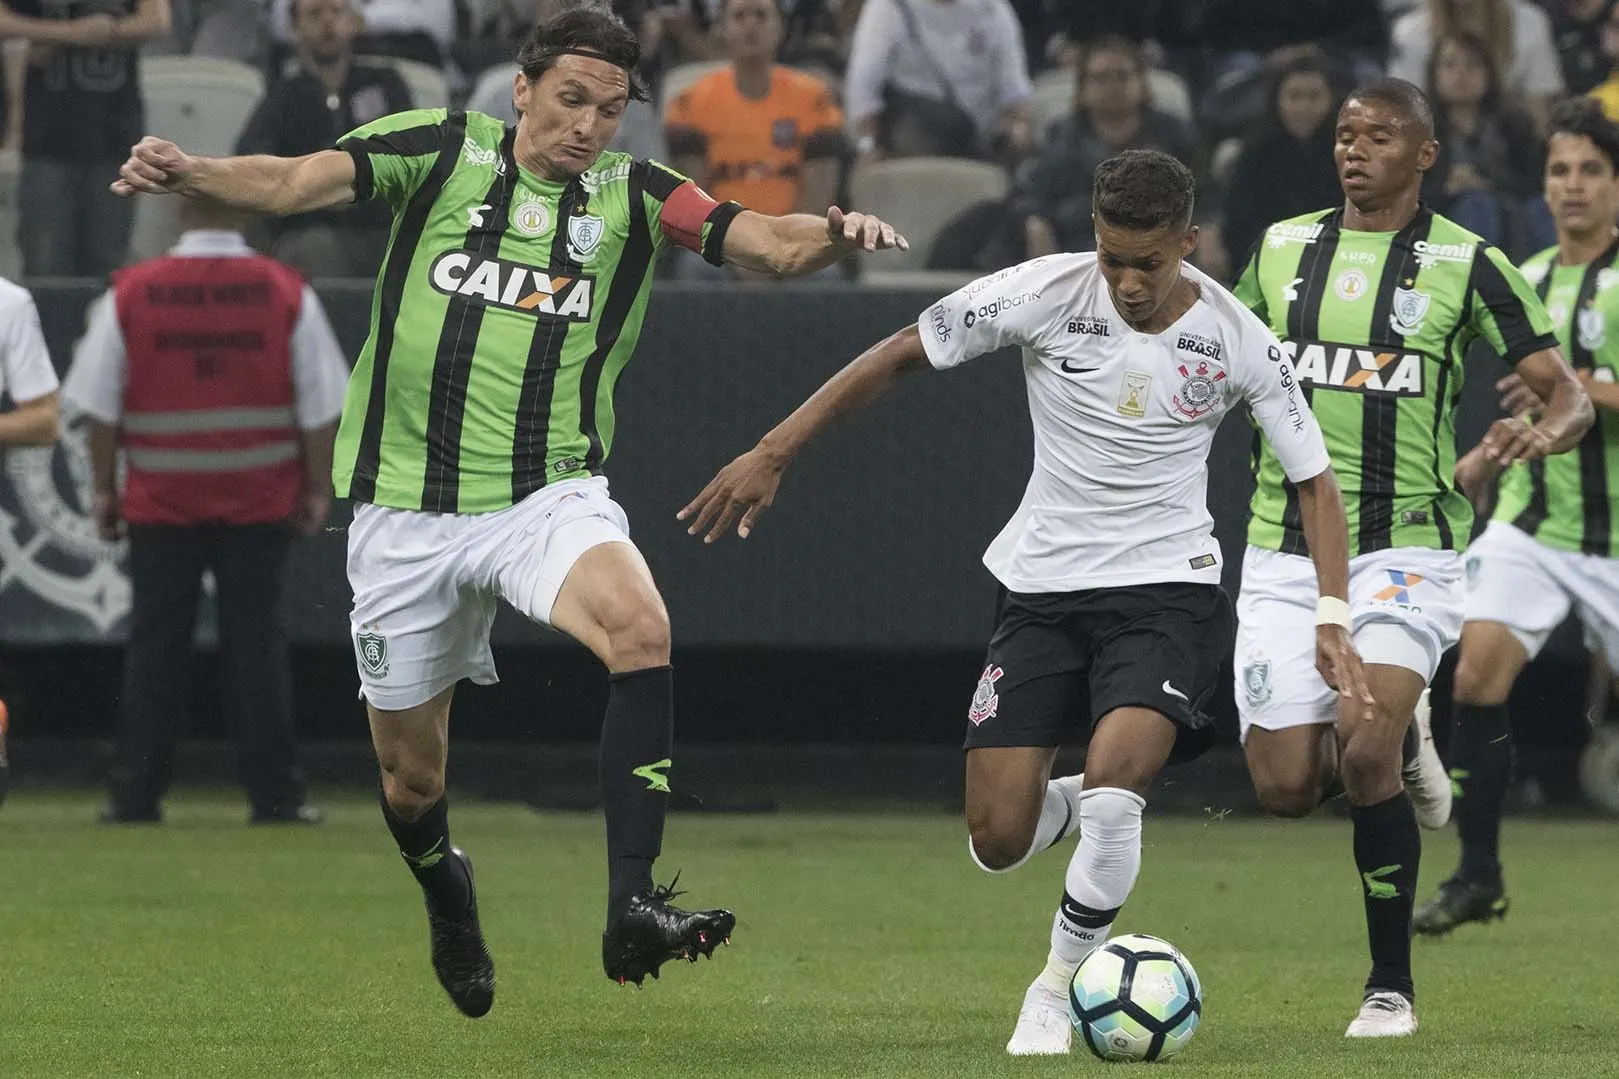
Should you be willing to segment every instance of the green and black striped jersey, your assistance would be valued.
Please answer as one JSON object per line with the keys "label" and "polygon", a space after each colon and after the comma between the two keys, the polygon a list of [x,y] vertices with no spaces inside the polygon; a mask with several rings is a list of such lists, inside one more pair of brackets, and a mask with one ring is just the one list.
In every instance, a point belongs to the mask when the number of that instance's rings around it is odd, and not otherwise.
{"label": "green and black striped jersey", "polygon": [[[1575,452],[1554,455],[1542,461],[1512,466],[1503,478],[1493,519],[1507,521],[1543,543],[1561,549],[1613,558],[1616,549],[1615,526],[1619,519],[1619,414],[1598,408],[1595,421]],[[1564,355],[1575,369],[1589,369],[1594,380],[1612,383],[1619,373],[1619,244],[1618,240],[1596,259],[1585,265],[1561,265],[1554,247],[1527,260],[1521,270],[1546,305]],[[1613,321],[1615,332],[1610,335],[1608,322]]]}
{"label": "green and black striped jersey", "polygon": [[369,334],[350,380],[335,448],[334,481],[339,496],[403,509],[471,513],[503,509],[550,482],[599,473],[613,443],[613,389],[640,336],[657,253],[671,241],[695,248],[716,263],[736,204],[717,205],[672,169],[617,153],[604,153],[587,172],[565,183],[544,180],[520,168],[513,155],[515,129],[483,114],[420,109],[388,116],[353,131],[337,143],[356,161],[356,200],[384,197],[395,211],[390,242],[373,294]]}
{"label": "green and black striped jersey", "polygon": [[[1454,549],[1468,540],[1473,516],[1468,500],[1454,487],[1455,444],[1454,417],[1467,349],[1480,336],[1509,363],[1556,344],[1544,307],[1514,265],[1481,238],[1424,208],[1398,233],[1345,230],[1342,209],[1314,213],[1274,224],[1264,233],[1234,293],[1268,324],[1284,344],[1323,433],[1346,504],[1351,556],[1392,547]],[[1254,460],[1256,480],[1248,542],[1287,553],[1307,554],[1297,493],[1268,446],[1256,438]]]}

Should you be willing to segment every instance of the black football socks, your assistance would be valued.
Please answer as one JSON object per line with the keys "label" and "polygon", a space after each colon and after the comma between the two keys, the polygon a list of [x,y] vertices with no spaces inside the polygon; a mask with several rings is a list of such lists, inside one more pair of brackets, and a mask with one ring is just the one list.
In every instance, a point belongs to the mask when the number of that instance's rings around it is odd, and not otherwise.
{"label": "black football socks", "polygon": [[1411,970],[1411,923],[1420,856],[1420,835],[1413,806],[1407,794],[1403,792],[1374,806],[1351,806],[1355,862],[1361,879],[1372,966],[1366,988],[1368,993],[1383,990],[1399,992],[1409,998],[1414,997]]}
{"label": "black football socks", "polygon": [[1462,847],[1459,877],[1482,884],[1500,883],[1499,838],[1505,796],[1510,777],[1512,749],[1510,721],[1506,705],[1460,705],[1455,706],[1450,747],[1451,775],[1456,794],[1454,811]]}
{"label": "black football socks", "polygon": [[606,827],[609,868],[608,926],[613,925],[633,896],[652,890],[652,863],[660,855],[669,792],[668,773],[672,763],[673,707],[672,667],[663,666],[609,675],[609,693],[600,742],[599,769]]}

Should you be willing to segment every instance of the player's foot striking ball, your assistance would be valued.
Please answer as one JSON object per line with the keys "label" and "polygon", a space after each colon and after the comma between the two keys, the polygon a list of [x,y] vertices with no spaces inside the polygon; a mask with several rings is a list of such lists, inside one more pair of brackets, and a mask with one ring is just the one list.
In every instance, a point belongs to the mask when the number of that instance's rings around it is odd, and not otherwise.
{"label": "player's foot striking ball", "polygon": [[477,903],[470,860],[459,848],[452,848],[447,857],[459,860],[464,868],[469,899],[464,911],[455,917],[439,913],[430,892],[426,900],[430,928],[433,966],[438,979],[458,1009],[469,1017],[480,1018],[492,1009],[495,985],[494,964],[486,946],[479,922]]}
{"label": "player's foot striking ball", "polygon": [[1485,923],[1505,917],[1509,904],[1500,879],[1491,882],[1471,880],[1457,875],[1441,883],[1437,895],[1417,908],[1413,917],[1413,929],[1416,934],[1435,936],[1447,934],[1458,926],[1470,922]]}
{"label": "player's foot striking ball", "polygon": [[607,977],[619,983],[633,982],[639,987],[647,975],[658,978],[661,965],[673,959],[685,959],[694,963],[699,954],[710,958],[716,948],[728,942],[737,920],[729,910],[685,911],[670,905],[669,900],[680,894],[674,890],[673,883],[631,898],[628,905],[603,934],[603,967]]}

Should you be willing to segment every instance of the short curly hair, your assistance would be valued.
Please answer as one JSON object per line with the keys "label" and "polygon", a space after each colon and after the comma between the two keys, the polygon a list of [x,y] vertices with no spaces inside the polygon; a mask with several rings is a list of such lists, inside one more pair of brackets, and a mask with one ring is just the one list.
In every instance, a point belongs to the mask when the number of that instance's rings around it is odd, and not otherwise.
{"label": "short curly hair", "polygon": [[1195,181],[1191,171],[1175,157],[1162,151],[1133,149],[1123,151],[1103,161],[1094,172],[1092,209],[1098,218],[1113,226],[1138,231],[1148,231],[1165,227],[1184,227],[1190,224],[1194,201]]}
{"label": "short curly hair", "polygon": [[1619,124],[1608,118],[1599,101],[1589,97],[1576,97],[1560,102],[1551,115],[1548,138],[1560,135],[1584,136],[1589,139],[1608,160],[1612,170],[1619,173]]}

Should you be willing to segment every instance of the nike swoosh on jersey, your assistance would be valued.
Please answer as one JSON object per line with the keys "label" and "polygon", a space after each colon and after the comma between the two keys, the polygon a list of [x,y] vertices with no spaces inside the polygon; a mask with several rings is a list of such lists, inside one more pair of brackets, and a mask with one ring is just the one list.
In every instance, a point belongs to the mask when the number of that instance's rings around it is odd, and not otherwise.
{"label": "nike swoosh on jersey", "polygon": [[1189,703],[1189,698],[1182,692],[1172,686],[1170,682],[1166,679],[1161,686],[1163,692]]}
{"label": "nike swoosh on jersey", "polygon": [[1061,369],[1067,373],[1088,373],[1098,371],[1099,367],[1082,367],[1070,366],[1072,361],[1068,359],[1064,359],[1061,363]]}

